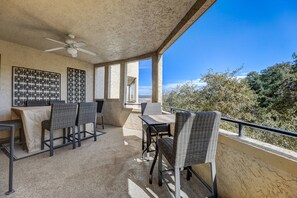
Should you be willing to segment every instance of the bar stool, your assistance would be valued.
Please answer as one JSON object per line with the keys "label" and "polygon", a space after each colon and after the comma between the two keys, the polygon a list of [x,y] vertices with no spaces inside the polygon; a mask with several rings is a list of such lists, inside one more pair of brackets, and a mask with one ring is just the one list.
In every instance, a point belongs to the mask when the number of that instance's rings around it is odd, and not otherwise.
{"label": "bar stool", "polygon": [[97,104],[97,117],[99,117],[100,118],[101,116],[101,121],[102,129],[104,129],[104,120],[103,115],[104,117],[103,112],[103,110],[104,100],[96,100]]}
{"label": "bar stool", "polygon": [[[149,161],[149,154],[150,152],[154,152],[154,150],[151,150],[150,147],[152,142],[155,143],[153,137],[159,136],[162,138],[164,136],[171,136],[170,131],[170,125],[167,124],[155,126],[156,127],[148,127],[144,122],[142,125],[142,158],[145,152],[147,153],[147,158]],[[160,103],[141,103],[141,115],[162,115],[162,107]],[[146,142],[145,141],[145,134],[146,136]],[[145,142],[146,144],[146,146],[145,147]]]}
{"label": "bar stool", "polygon": [[158,176],[159,186],[162,186],[162,155],[166,158],[170,165],[174,168],[175,182],[175,197],[180,198],[180,171],[185,168],[188,170],[187,180],[189,179],[192,171],[191,166],[197,164],[209,163],[211,170],[212,192],[212,197],[217,197],[216,174],[215,159],[217,146],[219,126],[220,123],[221,113],[217,112],[201,112],[197,113],[183,112],[178,112],[176,115],[176,120],[174,138],[171,137],[159,139],[157,143],[157,152],[159,153],[158,164]]}
{"label": "bar stool", "polygon": [[[97,141],[96,126],[96,121],[97,107],[97,103],[95,102],[88,102],[86,103],[79,103],[78,106],[78,112],[77,116],[76,125],[78,129],[78,145],[80,148],[81,144],[81,133],[85,134],[84,135],[84,138],[86,138],[86,133],[90,134],[94,139],[94,141]],[[92,133],[86,131],[86,127],[85,127],[87,123],[92,123],[94,132]],[[83,125],[84,130],[82,131],[81,132],[80,127]]]}
{"label": "bar stool", "polygon": [[[53,156],[54,149],[57,148],[62,147],[58,146],[54,147],[54,140],[63,138],[63,145],[65,145],[65,139],[67,138],[65,133],[65,129],[68,128],[72,128],[74,138],[72,139],[73,149],[75,149],[75,142],[76,144],[75,137],[75,126],[76,118],[77,104],[71,104],[54,103],[56,104],[52,104],[50,120],[46,120],[41,123],[42,127],[41,136],[41,150],[44,150],[44,145],[48,146],[50,149],[50,156]],[[58,130],[56,129],[63,129],[63,137],[54,138],[53,136],[54,130]],[[50,139],[48,140],[44,140],[45,132],[45,130],[48,130],[50,134]],[[50,144],[47,143],[49,140]]]}

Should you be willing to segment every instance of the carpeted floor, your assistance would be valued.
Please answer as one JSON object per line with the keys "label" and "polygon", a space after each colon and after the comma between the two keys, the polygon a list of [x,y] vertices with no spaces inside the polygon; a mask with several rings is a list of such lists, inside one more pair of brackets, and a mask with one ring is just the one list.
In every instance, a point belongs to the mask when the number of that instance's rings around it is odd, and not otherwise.
{"label": "carpeted floor", "polygon": [[[15,193],[8,196],[4,195],[8,188],[8,159],[3,152],[0,153],[0,197],[40,198],[44,197],[51,198],[65,198],[69,197],[74,198],[94,197],[98,198],[113,197],[135,197],[139,198],[148,197],[171,197],[171,196],[165,185],[159,187],[157,183],[157,168],[154,172],[153,185],[148,184],[148,176],[151,162],[141,160],[141,132],[117,127],[107,126],[105,130],[106,134],[98,137],[97,143],[90,139],[82,142],[82,146],[73,150],[71,145],[66,147],[55,150],[53,157],[49,157],[49,153],[42,153],[38,155],[16,161],[14,164],[14,185]],[[208,193],[197,180],[193,178],[190,182],[185,180],[185,173],[182,174],[182,197],[206,197]],[[167,179],[171,180],[170,175]],[[172,184],[169,185],[174,188]]]}

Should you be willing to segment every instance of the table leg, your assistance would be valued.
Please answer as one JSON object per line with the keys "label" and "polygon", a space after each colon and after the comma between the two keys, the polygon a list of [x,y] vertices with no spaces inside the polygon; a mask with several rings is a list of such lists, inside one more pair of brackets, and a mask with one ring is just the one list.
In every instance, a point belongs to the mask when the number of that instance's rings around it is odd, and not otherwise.
{"label": "table leg", "polygon": [[151,128],[149,125],[148,129],[147,138],[146,144],[147,142],[147,149],[146,147],[147,155],[147,159],[149,162],[150,158],[150,152],[151,138]]}
{"label": "table leg", "polygon": [[158,145],[156,143],[156,151],[152,165],[150,171],[149,179],[149,183],[152,184],[153,171],[158,157],[158,151],[159,153],[158,149]]}

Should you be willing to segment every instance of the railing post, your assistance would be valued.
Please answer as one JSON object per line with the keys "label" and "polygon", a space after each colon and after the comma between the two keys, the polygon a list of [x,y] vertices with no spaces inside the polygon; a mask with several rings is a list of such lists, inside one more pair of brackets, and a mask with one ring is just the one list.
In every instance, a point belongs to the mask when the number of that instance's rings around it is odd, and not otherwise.
{"label": "railing post", "polygon": [[239,137],[243,137],[244,135],[243,125],[240,123],[238,123],[239,129]]}

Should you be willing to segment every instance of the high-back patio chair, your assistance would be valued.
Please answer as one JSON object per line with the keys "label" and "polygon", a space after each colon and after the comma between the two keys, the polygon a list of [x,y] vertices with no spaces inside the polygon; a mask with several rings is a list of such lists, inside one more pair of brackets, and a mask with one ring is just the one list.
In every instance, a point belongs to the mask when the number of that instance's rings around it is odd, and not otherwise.
{"label": "high-back patio chair", "polygon": [[180,198],[180,171],[184,168],[189,168],[193,165],[198,164],[209,163],[211,168],[212,192],[214,197],[217,197],[215,159],[217,146],[219,126],[221,115],[219,112],[201,112],[197,113],[183,112],[178,112],[176,115],[176,120],[174,138],[170,137],[161,139],[158,140],[158,149],[159,153],[158,170],[159,185],[162,186],[162,155],[166,158],[170,165],[174,168],[175,176],[175,197]]}
{"label": "high-back patio chair", "polygon": [[[149,152],[154,152],[150,150],[150,146],[153,140],[154,143],[154,141],[153,137],[156,137],[157,133],[159,133],[160,137],[161,137],[165,136],[163,135],[170,136],[170,126],[166,124],[162,125],[158,125],[153,127],[148,127],[144,122],[142,125],[142,148],[143,152],[142,154],[143,156],[144,152],[147,152],[149,158]],[[141,114],[144,115],[162,115],[162,107],[160,103],[141,103]],[[146,135],[146,142],[145,141],[145,133]],[[145,146],[145,142],[146,144],[146,148]]]}
{"label": "high-back patio chair", "polygon": [[27,100],[26,102],[26,106],[48,106],[49,104],[47,100]]}
{"label": "high-back patio chair", "polygon": [[[65,145],[66,133],[66,129],[72,128],[73,136],[72,140],[73,148],[73,150],[76,146],[75,145],[76,141],[75,136],[75,130],[76,118],[77,104],[71,103],[67,104],[52,104],[51,111],[50,120],[46,120],[41,123],[42,127],[41,144],[41,150],[45,149],[44,148],[44,144],[50,147],[50,156],[53,156],[54,146],[54,138],[53,136],[54,130],[61,129],[63,129],[63,137],[55,138],[55,140],[58,139],[63,138],[63,142]],[[48,130],[50,134],[50,139],[45,141],[44,139],[45,131],[46,130]],[[48,140],[50,143],[50,145],[47,144]],[[59,146],[55,147],[58,148]]]}
{"label": "high-back patio chair", "polygon": [[[96,129],[96,121],[97,107],[97,103],[95,102],[88,102],[86,103],[79,103],[78,106],[78,112],[77,116],[76,125],[78,129],[78,146],[81,146],[81,135],[82,131],[84,134],[84,138],[86,138],[86,133],[87,133],[93,136],[95,142],[97,140]],[[84,125],[91,123],[92,123],[94,132],[92,133],[86,131],[86,126]],[[80,128],[83,124],[83,131],[80,130]]]}
{"label": "high-back patio chair", "polygon": [[56,104],[56,103],[60,103],[64,104],[65,102],[65,100],[50,100],[49,103],[49,105]]}
{"label": "high-back patio chair", "polygon": [[96,100],[97,104],[97,119],[98,117],[100,118],[101,116],[101,124],[103,130],[104,128],[104,119],[103,112],[104,100]]}

